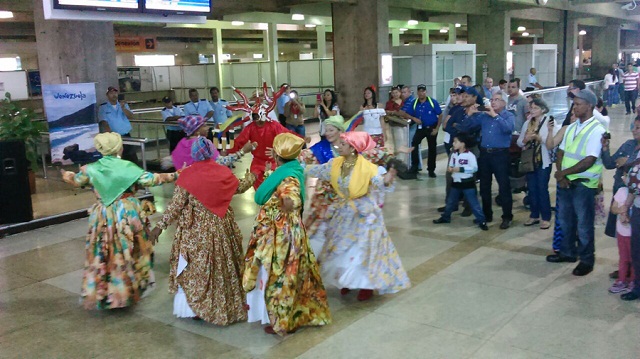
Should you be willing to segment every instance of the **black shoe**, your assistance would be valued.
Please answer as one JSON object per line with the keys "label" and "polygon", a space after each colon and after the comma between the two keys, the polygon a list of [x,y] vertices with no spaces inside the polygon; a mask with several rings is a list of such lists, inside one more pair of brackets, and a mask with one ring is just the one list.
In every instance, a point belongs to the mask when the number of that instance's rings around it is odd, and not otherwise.
{"label": "black shoe", "polygon": [[619,275],[619,272],[620,271],[616,270],[614,271],[609,274],[609,278],[614,280],[618,279]]}
{"label": "black shoe", "polygon": [[470,208],[466,207],[465,207],[461,214],[461,217],[468,217],[472,215],[472,210]]}
{"label": "black shoe", "polygon": [[565,262],[574,263],[578,260],[574,257],[569,257],[558,253],[558,254],[549,255],[545,258],[547,262],[556,263],[561,263]]}
{"label": "black shoe", "polygon": [[446,207],[447,206],[441,206],[443,207],[439,207],[438,206],[437,211],[441,213],[445,211]]}
{"label": "black shoe", "polygon": [[630,115],[630,112],[626,112],[625,115]]}
{"label": "black shoe", "polygon": [[632,291],[621,295],[621,297],[620,298],[625,301],[631,301],[636,300],[640,298],[640,295],[634,291]]}
{"label": "black shoe", "polygon": [[486,223],[487,222],[483,222],[479,224],[479,228],[484,231],[488,231],[489,229]]}
{"label": "black shoe", "polygon": [[485,220],[488,224],[489,223],[493,222],[493,218],[494,217],[485,215]]}
{"label": "black shoe", "polygon": [[434,225],[435,224],[450,223],[450,220],[445,220],[445,219],[441,217],[435,220],[433,220]]}
{"label": "black shoe", "polygon": [[503,219],[501,225],[500,224],[500,229],[507,229],[509,228],[511,224],[511,220],[505,219]]}
{"label": "black shoe", "polygon": [[431,178],[435,178],[437,177],[434,171],[429,171],[428,176]]}
{"label": "black shoe", "polygon": [[593,270],[593,266],[582,262],[580,262],[573,271],[572,274],[576,276],[584,276],[592,272]]}

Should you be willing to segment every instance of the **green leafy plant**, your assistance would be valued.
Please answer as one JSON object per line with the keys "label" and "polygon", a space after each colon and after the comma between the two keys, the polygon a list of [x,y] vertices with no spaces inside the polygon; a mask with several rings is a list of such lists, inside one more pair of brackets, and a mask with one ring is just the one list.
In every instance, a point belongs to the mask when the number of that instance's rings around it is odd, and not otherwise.
{"label": "green leafy plant", "polygon": [[7,92],[4,99],[0,100],[0,141],[5,140],[21,140],[25,142],[27,160],[30,162],[31,169],[37,168],[37,146],[41,140],[40,127],[37,123],[33,121],[35,117],[33,110],[19,107],[11,100],[11,95]]}

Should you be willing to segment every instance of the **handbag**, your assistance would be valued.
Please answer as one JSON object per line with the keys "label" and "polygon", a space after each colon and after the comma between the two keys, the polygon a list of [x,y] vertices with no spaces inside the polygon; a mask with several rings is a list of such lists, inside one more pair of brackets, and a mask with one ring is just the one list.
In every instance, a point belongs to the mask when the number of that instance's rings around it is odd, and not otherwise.
{"label": "handbag", "polygon": [[[527,173],[534,172],[538,168],[539,168],[542,162],[541,151],[541,144],[536,142],[537,141],[532,141],[522,150],[519,164],[518,169],[520,173]],[[546,120],[546,116],[541,122],[536,132],[534,133],[538,134]]]}

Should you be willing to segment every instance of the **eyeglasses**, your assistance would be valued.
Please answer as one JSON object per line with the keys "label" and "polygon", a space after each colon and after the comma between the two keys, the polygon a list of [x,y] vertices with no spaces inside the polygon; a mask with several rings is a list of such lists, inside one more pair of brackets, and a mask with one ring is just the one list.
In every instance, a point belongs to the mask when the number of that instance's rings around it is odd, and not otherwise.
{"label": "eyeglasses", "polygon": [[500,101],[504,101],[504,99],[502,98],[491,98],[490,100],[491,102]]}

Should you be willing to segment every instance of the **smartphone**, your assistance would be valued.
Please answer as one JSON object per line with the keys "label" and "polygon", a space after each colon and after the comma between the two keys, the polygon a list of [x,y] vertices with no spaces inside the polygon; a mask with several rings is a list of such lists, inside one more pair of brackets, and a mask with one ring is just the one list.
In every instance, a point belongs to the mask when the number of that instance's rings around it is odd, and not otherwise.
{"label": "smartphone", "polygon": [[607,140],[610,140],[611,138],[611,133],[607,132],[603,134],[602,137]]}
{"label": "smartphone", "polygon": [[322,96],[321,94],[317,94],[316,97],[317,102],[320,102],[322,100]]}
{"label": "smartphone", "polygon": [[488,110],[486,106],[482,105],[478,106],[477,110],[478,108],[478,112],[479,111],[483,112]]}
{"label": "smartphone", "polygon": [[123,94],[118,94],[118,101],[124,101],[125,99],[125,95]]}

